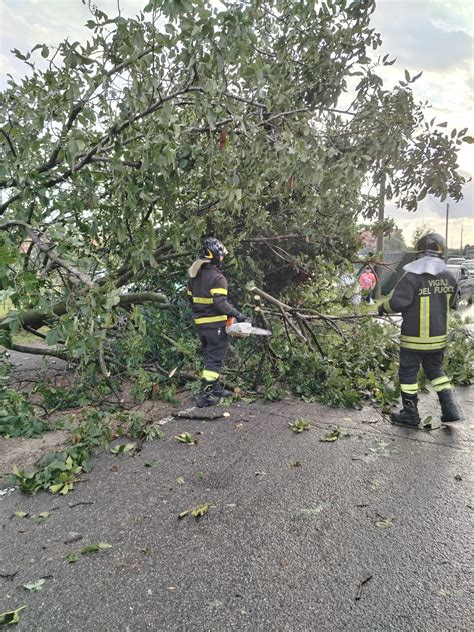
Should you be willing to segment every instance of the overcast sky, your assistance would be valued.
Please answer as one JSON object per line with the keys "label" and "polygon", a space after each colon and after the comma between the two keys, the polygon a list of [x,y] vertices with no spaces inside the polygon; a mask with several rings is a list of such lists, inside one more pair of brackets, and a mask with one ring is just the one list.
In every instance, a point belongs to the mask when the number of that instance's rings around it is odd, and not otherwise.
{"label": "overcast sky", "polygon": [[[474,82],[473,69],[474,2],[470,0],[378,0],[372,24],[381,35],[383,44],[380,54],[389,53],[397,58],[396,64],[384,70],[385,87],[393,87],[402,76],[406,67],[412,75],[423,70],[423,75],[414,86],[414,94],[421,100],[428,100],[432,105],[432,115],[458,129],[468,127],[474,136],[472,102]],[[8,52],[14,48],[29,50],[37,43],[56,44],[66,37],[83,41],[91,32],[82,25],[89,19],[88,10],[80,0],[0,0],[0,22],[2,47],[0,53],[3,87],[6,72],[18,77],[23,71],[22,64]],[[433,229],[443,232],[446,204],[428,198],[420,204],[420,208],[415,214],[388,208],[408,240],[416,226],[426,220]],[[466,184],[464,191],[465,199],[459,203],[450,202],[450,246],[459,246],[462,225],[464,242],[474,244],[473,183]],[[474,167],[474,145],[465,144],[460,154],[460,166],[467,176],[472,176]],[[118,0],[123,16],[133,16],[146,5],[146,0]],[[117,0],[93,0],[95,4],[110,16],[117,13]]]}

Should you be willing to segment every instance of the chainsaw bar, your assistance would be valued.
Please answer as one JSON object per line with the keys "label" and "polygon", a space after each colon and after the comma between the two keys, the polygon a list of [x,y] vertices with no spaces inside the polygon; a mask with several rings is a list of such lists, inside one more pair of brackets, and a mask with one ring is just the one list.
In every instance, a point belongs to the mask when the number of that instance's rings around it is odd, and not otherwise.
{"label": "chainsaw bar", "polygon": [[271,336],[272,334],[270,330],[268,330],[261,328],[251,326],[253,327],[250,330],[250,334],[264,336]]}

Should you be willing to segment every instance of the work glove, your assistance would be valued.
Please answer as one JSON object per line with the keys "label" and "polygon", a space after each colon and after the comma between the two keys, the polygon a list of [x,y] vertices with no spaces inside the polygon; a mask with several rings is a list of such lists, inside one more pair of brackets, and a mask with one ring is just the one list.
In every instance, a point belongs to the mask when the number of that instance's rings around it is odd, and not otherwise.
{"label": "work glove", "polygon": [[247,317],[242,314],[240,312],[236,314],[236,317],[235,317],[238,323],[248,322],[248,321]]}
{"label": "work glove", "polygon": [[383,305],[381,302],[378,307],[378,314],[379,316],[383,316],[385,314],[385,310]]}

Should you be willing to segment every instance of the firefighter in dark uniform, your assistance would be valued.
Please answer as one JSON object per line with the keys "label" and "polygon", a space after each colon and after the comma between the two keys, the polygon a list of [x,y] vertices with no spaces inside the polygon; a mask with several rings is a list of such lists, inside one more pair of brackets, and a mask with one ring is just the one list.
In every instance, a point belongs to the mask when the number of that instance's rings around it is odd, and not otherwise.
{"label": "firefighter in dark uniform", "polygon": [[393,423],[415,428],[419,423],[417,374],[421,365],[438,396],[442,412],[441,422],[459,422],[462,417],[453,397],[452,385],[443,368],[444,351],[447,343],[448,323],[450,310],[456,306],[457,288],[456,280],[444,262],[445,242],[441,235],[432,232],[420,238],[416,247],[416,260],[404,266],[405,273],[395,288],[391,297],[380,305],[378,309],[379,314],[401,313],[403,317],[401,329],[399,376],[402,401],[402,410],[398,413],[391,413],[391,419]]}
{"label": "firefighter in dark uniform", "polygon": [[227,317],[235,317],[238,322],[243,322],[247,319],[227,301],[228,288],[227,280],[219,268],[223,261],[224,256],[228,253],[225,247],[218,239],[210,237],[204,240],[198,254],[198,258],[189,269],[188,296],[192,307],[194,323],[197,329],[201,343],[204,363],[202,374],[201,387],[197,403],[198,407],[204,407],[216,405],[222,397],[232,396],[231,392],[223,388],[219,381],[220,372],[228,349],[228,337],[225,329]]}

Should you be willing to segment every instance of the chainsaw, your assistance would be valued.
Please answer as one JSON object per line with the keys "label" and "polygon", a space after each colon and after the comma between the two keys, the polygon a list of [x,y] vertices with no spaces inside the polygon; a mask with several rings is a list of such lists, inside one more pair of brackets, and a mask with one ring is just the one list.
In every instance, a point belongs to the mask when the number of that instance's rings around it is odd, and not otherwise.
{"label": "chainsaw", "polygon": [[269,330],[252,326],[252,323],[248,322],[236,322],[235,318],[232,317],[227,319],[226,324],[226,332],[229,336],[243,338],[247,337],[251,335],[270,336],[273,334]]}

